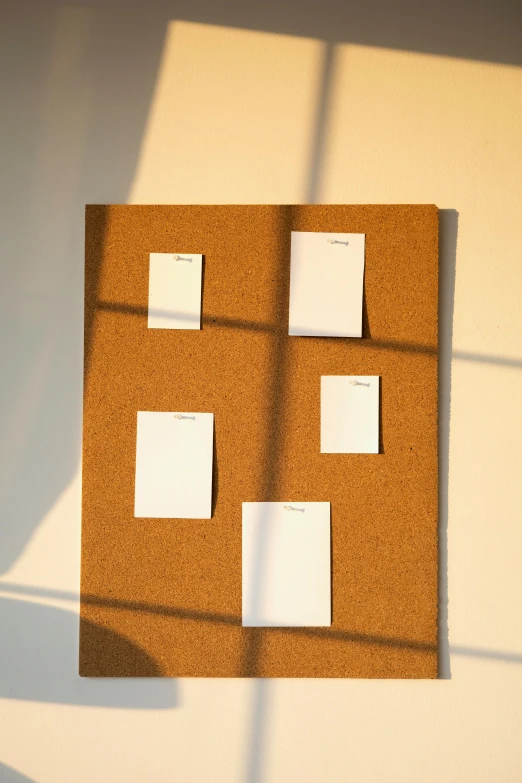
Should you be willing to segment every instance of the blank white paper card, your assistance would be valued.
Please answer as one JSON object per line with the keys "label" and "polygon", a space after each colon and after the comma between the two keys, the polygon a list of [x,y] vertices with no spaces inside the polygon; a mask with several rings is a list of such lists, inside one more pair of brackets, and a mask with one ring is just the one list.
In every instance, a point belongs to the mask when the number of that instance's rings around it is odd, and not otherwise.
{"label": "blank white paper card", "polygon": [[379,376],[321,376],[321,453],[379,453],[379,408],[380,380]]}
{"label": "blank white paper card", "polygon": [[365,234],[318,232],[291,232],[291,250],[289,335],[316,336],[362,337],[362,315],[365,254]]}
{"label": "blank white paper card", "polygon": [[201,326],[202,270],[202,255],[181,253],[151,253],[149,260],[148,328],[167,329],[199,330]]}
{"label": "blank white paper card", "polygon": [[280,627],[329,626],[331,622],[331,571],[330,502],[244,502],[242,506],[242,625],[252,627]]}
{"label": "blank white paper card", "polygon": [[210,413],[151,412],[139,411],[137,415],[136,476],[135,483],[135,517],[162,518],[183,518],[206,519],[211,518],[214,414]]}

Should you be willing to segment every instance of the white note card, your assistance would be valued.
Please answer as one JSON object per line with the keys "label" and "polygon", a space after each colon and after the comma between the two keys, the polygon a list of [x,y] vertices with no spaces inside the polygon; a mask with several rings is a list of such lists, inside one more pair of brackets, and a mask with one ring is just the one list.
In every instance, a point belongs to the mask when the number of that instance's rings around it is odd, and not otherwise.
{"label": "white note card", "polygon": [[242,625],[252,627],[278,626],[282,627],[329,626],[331,622],[331,569],[330,502],[244,502],[242,508]]}
{"label": "white note card", "polygon": [[321,376],[321,453],[379,453],[379,408],[380,380],[379,376]]}
{"label": "white note card", "polygon": [[149,263],[148,328],[167,329],[199,330],[201,326],[202,270],[202,255],[182,253],[151,253]]}
{"label": "white note card", "polygon": [[362,315],[365,254],[365,234],[318,232],[291,232],[291,261],[290,284],[289,335],[316,336],[362,337]]}
{"label": "white note card", "polygon": [[152,412],[139,411],[137,415],[136,476],[135,483],[135,517],[211,519],[214,414],[210,413]]}

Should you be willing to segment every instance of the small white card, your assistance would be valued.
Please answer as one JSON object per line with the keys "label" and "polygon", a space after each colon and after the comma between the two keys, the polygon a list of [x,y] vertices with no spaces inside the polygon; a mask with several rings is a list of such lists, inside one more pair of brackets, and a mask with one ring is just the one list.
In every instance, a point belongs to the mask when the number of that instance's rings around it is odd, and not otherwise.
{"label": "small white card", "polygon": [[291,232],[291,262],[290,285],[289,335],[317,336],[362,337],[362,315],[365,256],[365,234],[318,232]]}
{"label": "small white card", "polygon": [[191,413],[151,412],[139,411],[137,415],[136,476],[134,517],[210,519],[212,511],[212,474],[214,413]]}
{"label": "small white card", "polygon": [[379,453],[379,398],[380,380],[379,376],[321,376],[321,453]]}
{"label": "small white card", "polygon": [[167,329],[199,330],[201,326],[202,270],[202,255],[182,253],[150,253],[149,267],[148,328]]}
{"label": "small white card", "polygon": [[242,625],[252,627],[282,627],[329,626],[331,622],[331,569],[330,502],[244,502],[242,508]]}

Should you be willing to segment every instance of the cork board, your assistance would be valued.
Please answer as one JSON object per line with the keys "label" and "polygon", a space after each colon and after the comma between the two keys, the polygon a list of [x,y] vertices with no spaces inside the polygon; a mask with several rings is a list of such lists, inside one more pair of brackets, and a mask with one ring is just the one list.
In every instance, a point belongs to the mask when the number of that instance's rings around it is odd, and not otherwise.
{"label": "cork board", "polygon": [[[88,206],[86,209],[85,387],[84,402],[80,675],[88,676],[306,677],[433,678],[437,676],[437,524],[438,502],[437,419],[438,292],[438,212],[435,206]],[[241,627],[241,501],[289,501],[331,501],[333,622],[331,628],[254,629]],[[213,518],[207,521],[133,518],[136,424],[136,411],[187,410],[215,412]],[[363,339],[288,337],[290,230],[366,233],[366,258]],[[319,454],[321,374],[379,375],[381,379],[381,439],[379,455]],[[201,332],[147,329],[149,252],[203,253],[204,275]]]}

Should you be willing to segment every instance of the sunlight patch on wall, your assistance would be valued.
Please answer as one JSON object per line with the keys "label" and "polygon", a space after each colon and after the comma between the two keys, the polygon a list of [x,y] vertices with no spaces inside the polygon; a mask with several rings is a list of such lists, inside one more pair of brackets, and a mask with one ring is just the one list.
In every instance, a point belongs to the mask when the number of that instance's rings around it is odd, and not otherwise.
{"label": "sunlight patch on wall", "polygon": [[134,203],[231,203],[300,202],[306,189],[308,160],[314,132],[324,43],[315,40],[173,21],[169,26],[162,62],[135,177],[128,201]]}

